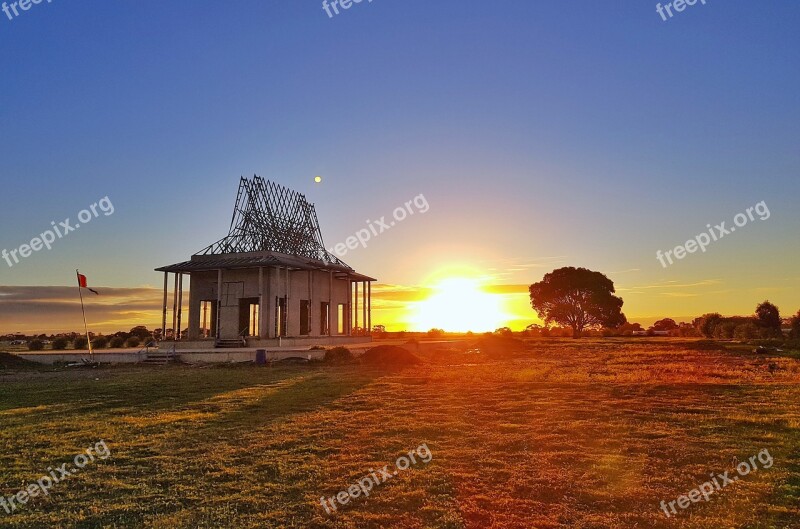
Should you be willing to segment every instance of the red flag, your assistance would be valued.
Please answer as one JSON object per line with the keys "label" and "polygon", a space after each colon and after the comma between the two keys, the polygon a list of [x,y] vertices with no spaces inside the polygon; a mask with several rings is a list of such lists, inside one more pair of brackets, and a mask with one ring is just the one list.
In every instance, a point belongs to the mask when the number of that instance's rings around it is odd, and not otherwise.
{"label": "red flag", "polygon": [[78,274],[78,278],[79,286],[82,288],[86,288],[97,295],[99,295],[100,294],[96,291],[92,289],[87,286],[87,280],[86,276],[82,274]]}

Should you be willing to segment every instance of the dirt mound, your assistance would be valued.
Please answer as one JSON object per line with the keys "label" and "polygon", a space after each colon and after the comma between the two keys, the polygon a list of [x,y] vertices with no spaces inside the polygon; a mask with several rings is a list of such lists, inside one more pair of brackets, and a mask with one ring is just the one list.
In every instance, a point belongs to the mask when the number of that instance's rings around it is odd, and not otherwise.
{"label": "dirt mound", "polygon": [[355,358],[351,351],[344,347],[336,347],[325,351],[324,362],[328,364],[339,365],[350,364],[355,362]]}
{"label": "dirt mound", "polygon": [[16,355],[4,352],[0,352],[0,369],[15,369],[26,368],[41,367],[41,364],[24,359]]}
{"label": "dirt mound", "polygon": [[416,355],[401,347],[389,345],[381,345],[368,350],[360,357],[363,364],[382,366],[380,365],[393,366],[416,365],[422,362]]}

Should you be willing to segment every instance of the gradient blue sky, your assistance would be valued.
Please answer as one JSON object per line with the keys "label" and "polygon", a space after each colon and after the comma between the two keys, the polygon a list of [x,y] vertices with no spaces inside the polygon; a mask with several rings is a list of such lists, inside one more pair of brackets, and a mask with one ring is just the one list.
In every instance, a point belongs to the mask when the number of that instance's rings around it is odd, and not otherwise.
{"label": "gradient blue sky", "polygon": [[[123,2],[55,0],[37,5],[10,21],[0,12],[2,90],[0,168],[4,201],[0,213],[0,248],[12,249],[107,194],[116,210],[11,268],[0,260],[0,286],[72,285],[78,267],[97,285],[122,288],[161,284],[154,267],[180,261],[226,234],[239,176],[259,174],[305,193],[316,205],[328,247],[422,192],[431,211],[408,219],[343,260],[388,285],[425,286],[444,269],[470,269],[494,285],[507,285],[519,314],[527,301],[520,289],[559,265],[584,266],[607,273],[621,290],[629,317],[690,316],[703,312],[748,313],[763,298],[773,299],[787,315],[800,309],[800,208],[800,3],[789,1],[707,0],[663,23],[651,1],[533,1],[377,0],[357,5],[330,20],[316,0]],[[665,270],[654,257],[657,249],[668,249],[763,200],[773,214]],[[24,316],[6,303],[0,332],[24,326]]]}

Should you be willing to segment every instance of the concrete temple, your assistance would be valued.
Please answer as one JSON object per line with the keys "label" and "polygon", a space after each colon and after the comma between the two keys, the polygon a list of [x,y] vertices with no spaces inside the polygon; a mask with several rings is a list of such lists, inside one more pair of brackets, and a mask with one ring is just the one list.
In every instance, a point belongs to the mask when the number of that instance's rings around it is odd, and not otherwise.
{"label": "concrete temple", "polygon": [[189,291],[188,331],[172,333],[179,348],[256,347],[345,343],[370,341],[371,317],[371,282],[376,279],[358,273],[325,249],[314,206],[303,195],[259,177],[241,179],[232,220],[227,236],[192,256],[191,260],[155,269],[164,273],[164,287],[162,329],[167,329],[170,275],[175,275],[172,297],[172,329],[181,329],[183,324],[184,277],[188,275]]}

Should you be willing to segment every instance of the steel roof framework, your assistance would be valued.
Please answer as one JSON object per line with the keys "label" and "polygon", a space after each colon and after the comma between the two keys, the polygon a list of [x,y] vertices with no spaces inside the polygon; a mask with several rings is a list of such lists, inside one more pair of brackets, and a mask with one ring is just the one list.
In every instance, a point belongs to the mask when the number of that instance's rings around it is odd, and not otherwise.
{"label": "steel roof framework", "polygon": [[241,178],[228,235],[202,250],[195,255],[215,255],[267,251],[307,258],[338,266],[349,267],[325,249],[314,205],[307,201],[304,195],[255,175],[251,179]]}

